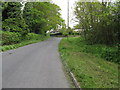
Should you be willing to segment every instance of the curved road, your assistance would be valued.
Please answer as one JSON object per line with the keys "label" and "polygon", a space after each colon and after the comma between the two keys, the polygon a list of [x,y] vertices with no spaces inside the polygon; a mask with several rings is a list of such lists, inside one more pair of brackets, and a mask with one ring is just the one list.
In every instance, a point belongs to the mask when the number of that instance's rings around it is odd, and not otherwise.
{"label": "curved road", "polygon": [[15,50],[12,50],[5,52],[2,53],[2,66],[3,64],[2,71],[2,88],[69,88],[69,86],[68,81],[67,81],[64,73],[62,69],[62,66],[58,51],[58,43],[60,42],[61,38],[57,38],[53,37],[54,38],[50,38],[49,40],[34,44],[29,45],[22,47],[19,48]]}

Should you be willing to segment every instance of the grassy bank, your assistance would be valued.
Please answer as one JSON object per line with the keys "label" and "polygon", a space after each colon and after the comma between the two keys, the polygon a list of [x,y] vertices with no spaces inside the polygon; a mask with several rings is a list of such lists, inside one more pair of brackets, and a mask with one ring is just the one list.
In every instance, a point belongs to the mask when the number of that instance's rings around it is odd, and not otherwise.
{"label": "grassy bank", "polygon": [[49,38],[49,36],[40,36],[39,38],[35,38],[28,40],[24,40],[19,43],[10,45],[6,45],[0,46],[0,50],[3,51],[5,51],[18,48],[19,47],[21,47],[29,44],[36,43],[42,41],[43,41]]}
{"label": "grassy bank", "polygon": [[[61,54],[63,61],[67,63],[68,64],[68,68],[73,72],[77,80],[82,88],[118,88],[118,64],[113,62],[108,61],[100,57],[101,56],[99,52],[102,52],[102,50],[102,49],[96,49],[99,51],[97,51],[93,49],[96,48],[104,47],[107,48],[107,46],[94,45],[96,46],[90,45],[88,46],[84,41],[82,38],[78,37],[69,37],[68,39],[66,38],[62,39],[62,40],[59,46],[59,50]],[[111,50],[115,51],[115,48],[111,48]],[[91,46],[92,48],[90,48]],[[86,47],[86,51],[85,49]]]}

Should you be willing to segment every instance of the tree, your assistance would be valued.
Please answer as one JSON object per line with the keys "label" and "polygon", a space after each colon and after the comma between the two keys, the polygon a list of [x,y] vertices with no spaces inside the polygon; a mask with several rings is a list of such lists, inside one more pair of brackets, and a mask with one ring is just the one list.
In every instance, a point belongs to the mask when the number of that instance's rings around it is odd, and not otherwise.
{"label": "tree", "polygon": [[112,45],[116,44],[118,39],[117,39],[118,37],[116,36],[117,30],[115,29],[119,26],[116,26],[116,22],[114,22],[115,16],[114,11],[118,11],[115,8],[118,6],[114,3],[106,2],[78,2],[76,4],[75,13],[77,20],[78,18],[78,23],[79,23],[76,27],[82,28],[84,32],[84,36],[87,41],[92,44],[97,43],[103,44]]}
{"label": "tree", "polygon": [[2,14],[2,18],[3,16],[2,21],[3,21],[2,24],[3,22],[2,29],[3,31],[18,32],[23,36],[25,36],[29,31],[28,26],[27,26],[25,21],[24,20],[21,15],[21,6],[22,6],[20,2],[4,2],[2,8],[3,9]]}
{"label": "tree", "polygon": [[21,6],[22,6],[20,2],[4,2],[2,3],[3,7],[2,5],[3,9],[2,12],[3,22],[5,19],[12,18],[16,18],[21,17]]}
{"label": "tree", "polygon": [[57,27],[59,24],[60,26],[63,20],[60,16],[60,12],[59,14],[60,8],[58,6],[49,2],[27,2],[24,9],[23,14],[23,16],[25,20],[28,25],[30,30],[31,30],[31,32],[42,34],[44,34],[49,30],[53,29],[57,29]]}

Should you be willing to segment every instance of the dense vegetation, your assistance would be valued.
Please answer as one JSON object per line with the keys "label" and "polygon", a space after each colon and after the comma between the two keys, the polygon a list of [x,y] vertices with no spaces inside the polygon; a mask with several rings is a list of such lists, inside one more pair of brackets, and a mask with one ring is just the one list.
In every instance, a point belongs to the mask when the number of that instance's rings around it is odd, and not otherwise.
{"label": "dense vegetation", "polygon": [[[82,0],[78,0],[78,2],[76,2],[76,6],[74,12],[76,17],[76,21],[79,23],[75,26],[75,29],[82,30],[78,32],[80,32],[80,36],[78,37],[71,37],[63,38],[59,46],[59,50],[61,54],[63,61],[74,75],[82,88],[119,88],[119,72],[118,70],[120,62],[120,26],[120,11],[119,13],[120,6],[120,2],[100,2],[96,0],[98,2],[93,2],[93,0],[89,0],[89,2],[85,2],[86,0],[83,2],[80,1]],[[65,35],[70,35],[71,30],[63,30]]]}
{"label": "dense vegetation", "polygon": [[52,29],[55,30],[65,21],[61,18],[60,10],[61,10],[59,6],[56,5],[51,3],[52,2],[27,2],[23,4],[20,2],[2,2],[2,31],[0,33],[2,33],[2,45],[8,45],[20,43],[22,41],[28,40],[39,39],[44,40],[42,39],[46,36],[48,36],[46,32]]}
{"label": "dense vegetation", "polygon": [[[78,24],[75,27],[75,28],[82,29],[82,33],[81,33],[88,45],[87,45],[87,49],[86,46],[84,46],[85,50],[83,51],[87,52],[95,53],[99,51],[101,54],[100,56],[105,58],[107,60],[115,62],[120,63],[120,48],[119,50],[120,44],[120,37],[119,39],[120,31],[119,27],[120,25],[120,15],[119,10],[120,6],[120,2],[80,2],[79,0],[76,4],[75,11],[76,19],[78,20]],[[90,49],[94,49],[94,52],[91,50],[89,50],[89,45],[94,45],[94,47]],[[95,44],[101,44],[102,45],[98,47],[97,45],[95,47]],[[110,47],[116,48],[114,49],[110,49]],[[101,52],[102,49],[105,52]]]}
{"label": "dense vegetation", "polygon": [[60,11],[59,5],[58,7],[57,5],[47,2],[42,3],[40,2],[41,3],[37,2],[28,2],[30,3],[26,3],[26,7],[24,9],[23,13],[23,17],[24,17],[26,22],[29,27],[30,32],[38,33],[40,34],[44,34],[49,30],[53,29],[56,30],[60,25],[61,27],[61,25],[64,20],[59,16],[61,15],[59,11]]}
{"label": "dense vegetation", "polygon": [[[85,42],[84,38],[80,37],[69,37],[69,41],[67,38],[62,39],[59,46],[59,51],[60,51],[63,62],[64,63],[66,63],[66,67],[70,69],[70,70],[75,76],[81,87],[82,88],[117,88],[119,87],[118,74],[118,64],[113,62],[111,62],[104,60],[104,56],[102,59],[101,56],[101,55],[106,55],[105,53],[110,51],[111,50],[113,52],[117,50],[113,47],[108,47],[104,45],[88,45],[87,42]],[[111,57],[107,56],[105,56],[105,59],[108,58],[109,61]],[[113,55],[116,59],[118,56],[114,56],[114,53]]]}
{"label": "dense vegetation", "polygon": [[113,45],[119,45],[119,37],[120,33],[119,28],[120,24],[119,20],[120,22],[120,11],[119,13],[120,6],[120,2],[114,2],[116,3],[110,2],[82,2],[78,1],[76,4],[75,12],[76,18],[78,21],[78,25],[76,25],[76,28],[79,28],[83,30],[83,35],[85,39],[86,40],[87,40],[89,44],[103,44],[115,46]]}
{"label": "dense vegetation", "polygon": [[[49,35],[48,36],[43,36],[44,35],[34,34],[34,33],[28,33],[28,35],[26,36],[26,40],[24,40],[20,42],[19,43],[17,42],[17,43],[15,43],[16,41],[15,40],[17,39],[11,41],[14,42],[14,44],[10,44],[10,45],[3,45],[3,46],[0,46],[0,49],[1,51],[6,51],[7,50],[15,49],[19,47],[22,47],[22,46],[28,45],[28,44],[37,43],[37,42],[43,41],[49,38]],[[11,33],[11,32],[8,32]],[[7,41],[8,41],[8,40]],[[15,42],[14,42],[15,41]]]}

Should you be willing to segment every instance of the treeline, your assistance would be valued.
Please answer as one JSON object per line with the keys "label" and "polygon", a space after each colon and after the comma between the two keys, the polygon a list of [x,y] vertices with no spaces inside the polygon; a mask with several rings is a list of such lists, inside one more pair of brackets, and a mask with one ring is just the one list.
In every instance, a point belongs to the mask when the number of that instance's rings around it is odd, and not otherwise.
{"label": "treeline", "polygon": [[90,43],[91,44],[100,44],[113,45],[117,45],[119,42],[120,41],[118,37],[120,37],[120,2],[98,2],[100,1],[96,2],[81,2],[79,1],[76,3],[75,14],[79,24],[75,26],[77,27],[75,28],[78,28],[83,30],[83,35],[86,41]]}
{"label": "treeline", "polygon": [[17,43],[23,41],[23,40],[32,39],[32,37],[37,38],[43,38],[37,35],[46,36],[46,32],[49,30],[54,29],[54,30],[58,28],[64,20],[59,16],[61,16],[60,11],[61,10],[59,6],[56,5],[49,2],[29,2],[25,3],[25,7],[21,2],[2,2],[2,44],[5,45]]}

